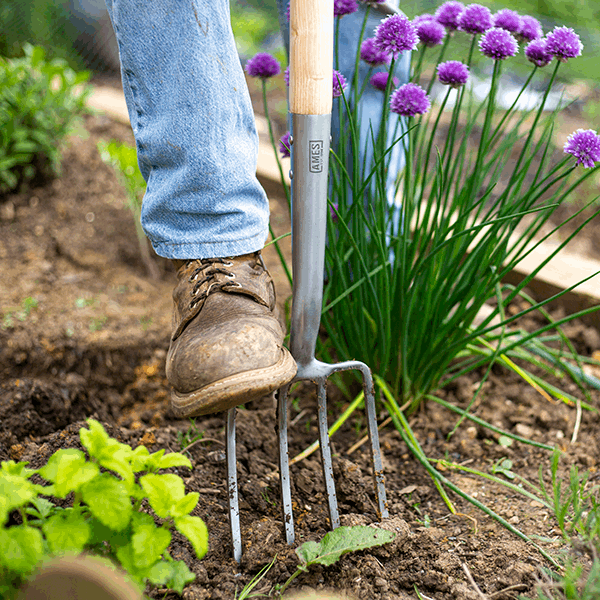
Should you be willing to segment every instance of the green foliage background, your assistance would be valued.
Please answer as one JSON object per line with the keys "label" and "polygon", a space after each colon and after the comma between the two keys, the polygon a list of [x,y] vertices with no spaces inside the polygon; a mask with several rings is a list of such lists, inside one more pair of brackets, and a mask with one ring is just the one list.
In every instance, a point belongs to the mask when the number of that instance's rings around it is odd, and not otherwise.
{"label": "green foliage background", "polygon": [[86,111],[87,90],[75,91],[88,80],[88,74],[84,71],[77,73],[61,59],[46,60],[44,48],[25,43],[23,49],[26,55],[22,58],[3,59],[0,55],[0,193],[12,191],[38,177],[46,177],[60,174],[62,158],[62,147],[66,139],[76,128],[79,116]]}
{"label": "green foliage background", "polygon": [[0,5],[0,55],[7,57],[18,57],[23,55],[22,47],[25,42],[41,46],[46,50],[51,58],[63,58],[73,69],[80,70],[84,68],[84,62],[73,48],[73,41],[77,36],[77,31],[75,27],[69,20],[68,0],[1,0]]}

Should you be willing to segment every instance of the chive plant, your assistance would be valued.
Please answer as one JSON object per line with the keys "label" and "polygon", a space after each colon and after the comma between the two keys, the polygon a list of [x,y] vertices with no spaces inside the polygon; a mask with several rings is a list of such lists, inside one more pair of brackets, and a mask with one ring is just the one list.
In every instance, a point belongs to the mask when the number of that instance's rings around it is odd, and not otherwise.
{"label": "chive plant", "polygon": [[[370,366],[402,406],[413,412],[428,395],[457,377],[482,366],[501,362],[540,390],[565,400],[564,394],[514,362],[515,357],[586,384],[600,385],[596,379],[584,376],[580,359],[560,331],[560,324],[599,307],[548,323],[535,332],[516,331],[514,322],[532,310],[546,316],[543,306],[561,294],[541,302],[530,301],[520,312],[507,314],[508,305],[524,298],[526,285],[597,213],[563,239],[548,258],[517,286],[507,286],[503,280],[527,255],[579,214],[551,227],[553,213],[586,180],[596,175],[600,158],[600,137],[594,130],[577,130],[564,141],[564,152],[557,151],[554,127],[565,104],[549,110],[549,99],[562,64],[583,53],[579,36],[569,27],[557,27],[545,36],[537,19],[502,9],[495,15],[479,4],[464,5],[452,0],[441,5],[434,15],[420,15],[411,21],[401,13],[386,17],[372,33],[366,27],[372,6],[366,1],[362,29],[356,45],[355,73],[350,82],[334,68],[333,93],[339,128],[333,141],[330,162],[330,205],[323,318],[328,340],[320,349],[324,356],[333,352],[339,360],[360,359]],[[518,59],[532,68],[511,106],[505,108],[497,101],[504,94],[502,72]],[[247,62],[246,72],[264,82],[281,71],[271,56],[261,54]],[[473,63],[487,60],[491,75],[485,100],[477,100],[471,82]],[[377,119],[361,112],[361,100],[368,85],[380,90],[382,111]],[[414,51],[410,81],[399,86],[394,73],[403,52]],[[519,101],[533,88],[543,87],[537,107],[521,111]],[[336,32],[343,17],[359,9],[356,2],[335,3]],[[559,346],[543,344],[541,336],[555,329],[563,339]],[[400,153],[405,163],[392,187],[388,178]],[[427,52],[435,52],[434,74],[425,72],[423,58]],[[290,156],[286,134],[279,145],[283,156]],[[366,77],[358,77],[361,60],[369,66]],[[477,318],[486,302],[492,307],[484,319]],[[468,41],[466,57],[461,54],[465,35]],[[340,60],[336,41],[334,61]],[[442,90],[433,99],[432,90]]]}
{"label": "chive plant", "polygon": [[[541,334],[516,336],[506,328],[524,314],[544,305],[534,303],[518,313],[507,317],[506,309],[544,265],[515,287],[507,287],[502,280],[549,234],[542,235],[557,207],[585,180],[596,173],[595,163],[600,159],[600,137],[592,130],[578,130],[567,139],[562,157],[555,151],[553,126],[561,109],[545,110],[561,64],[581,54],[579,38],[571,29],[557,28],[542,39],[540,28],[532,27],[529,18],[515,25],[503,12],[493,15],[480,5],[469,5],[452,20],[446,13],[456,2],[443,4],[435,17],[420,16],[411,22],[401,14],[385,18],[368,41],[357,39],[357,61],[366,42],[390,57],[385,87],[380,74],[373,82],[382,92],[383,109],[379,122],[370,124],[371,162],[358,159],[369,154],[360,145],[360,100],[366,83],[354,78],[337,105],[341,133],[332,153],[329,237],[326,258],[327,279],[323,320],[332,348],[340,359],[356,358],[365,361],[385,382],[398,401],[414,410],[425,397],[455,376],[505,356],[523,356],[530,341]],[[502,73],[519,54],[519,41],[526,44],[524,54],[533,69],[510,108],[500,109],[498,99],[502,94]],[[487,58],[492,75],[486,100],[478,102],[468,81],[475,51]],[[394,89],[394,72],[398,49],[416,50],[410,82]],[[400,172],[394,192],[397,205],[389,205],[387,179],[395,144],[403,148],[407,166]],[[520,112],[518,100],[539,80],[547,82],[537,108]],[[436,68],[429,81],[421,69],[424,54],[439,45]],[[452,56],[452,38],[470,36],[470,49],[466,57]],[[403,117],[390,143],[382,133],[388,130],[392,112]],[[491,300],[493,308],[482,322],[476,319],[483,305]],[[435,82],[443,91],[436,101],[430,96]],[[577,233],[578,229],[556,248],[555,255]]]}

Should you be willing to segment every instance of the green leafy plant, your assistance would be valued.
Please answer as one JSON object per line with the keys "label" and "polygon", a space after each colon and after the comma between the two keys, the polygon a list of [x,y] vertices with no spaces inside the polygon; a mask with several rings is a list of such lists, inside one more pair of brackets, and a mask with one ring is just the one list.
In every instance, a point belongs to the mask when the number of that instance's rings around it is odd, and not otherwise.
{"label": "green leafy plant", "polygon": [[87,72],[75,73],[63,59],[46,60],[45,52],[41,47],[24,44],[24,57],[10,59],[0,58],[0,193],[14,190],[37,177],[48,177],[60,174],[63,148],[68,135],[73,132],[80,121],[79,117],[86,112],[86,99],[90,91],[83,84],[90,78]]}
{"label": "green leafy plant", "polygon": [[395,533],[387,530],[365,526],[342,526],[327,533],[320,542],[309,541],[304,543],[295,550],[301,562],[297,569],[283,585],[278,590],[281,596],[299,574],[307,571],[310,566],[317,565],[330,566],[339,560],[343,554],[378,546],[388,543],[395,538]]}
{"label": "green leafy plant", "polygon": [[550,468],[551,482],[550,487],[545,483],[541,466],[539,473],[540,494],[552,508],[557,520],[558,525],[565,541],[576,537],[582,544],[592,544],[600,553],[600,486],[589,484],[589,472],[580,473],[576,466],[571,466],[568,483],[563,482],[558,475],[558,470],[561,453],[556,448],[553,454]]}
{"label": "green leafy plant", "polygon": [[267,596],[265,594],[253,593],[254,588],[256,587],[274,565],[277,558],[277,554],[270,563],[264,566],[250,582],[246,585],[238,595],[236,590],[235,600],[245,600],[246,598],[261,597]]}
{"label": "green leafy plant", "polygon": [[195,418],[189,418],[190,424],[185,432],[181,431],[177,431],[177,439],[181,450],[183,451],[189,446],[195,442],[202,439],[204,436],[205,431],[200,431],[196,424]]}
{"label": "green leafy plant", "polygon": [[508,479],[514,479],[515,475],[511,470],[513,465],[512,461],[506,458],[502,458],[494,464],[491,468],[491,472],[496,475],[498,474],[502,475]]}
{"label": "green leafy plant", "polygon": [[561,452],[554,450],[550,467],[550,483],[546,483],[543,470],[540,466],[539,475],[539,486],[536,490],[553,512],[563,538],[571,548],[564,560],[564,568],[559,572],[543,570],[537,586],[537,596],[539,600],[592,600],[600,596],[600,486],[590,484],[589,473],[580,473],[576,467],[572,465],[567,482],[559,478],[558,470]]}
{"label": "green leafy plant", "polygon": [[[4,461],[0,470],[0,541],[3,551],[0,555],[0,597],[11,598],[40,562],[48,557],[86,552],[108,558],[121,565],[141,587],[147,582],[181,592],[194,577],[183,561],[173,561],[168,551],[173,527],[189,540],[198,558],[202,558],[208,549],[208,532],[201,518],[190,515],[198,501],[199,493],[186,493],[182,479],[173,473],[160,474],[160,470],[175,467],[191,467],[190,461],[180,453],[165,454],[164,449],[151,454],[144,445],[134,449],[108,436],[102,425],[93,419],[88,419],[89,429],[80,428],[80,439],[89,456],[77,449],[62,449],[55,452],[44,466],[36,470],[28,469],[25,462]],[[65,499],[72,496],[72,506],[64,509],[52,499]],[[45,486],[32,482],[34,474],[51,483]],[[148,513],[148,505],[155,515]]]}
{"label": "green leafy plant", "polygon": [[66,60],[73,69],[80,70],[85,68],[85,62],[75,48],[74,40],[81,34],[73,21],[68,0],[28,0],[27,4],[19,0],[3,0],[0,6],[0,55],[13,58],[21,56],[23,43],[28,42],[42,47],[53,57]]}
{"label": "green leafy plant", "polygon": [[90,298],[78,297],[75,301],[75,306],[78,308],[84,308],[89,306],[93,306],[95,304],[96,300],[94,297]]}
{"label": "green leafy plant", "polygon": [[14,318],[24,322],[33,310],[38,308],[38,299],[31,297],[26,297],[21,303],[21,307],[9,308],[4,311],[2,322],[2,329],[8,329],[14,327]]}
{"label": "green leafy plant", "polygon": [[148,241],[141,225],[141,215],[142,199],[147,186],[138,165],[136,149],[125,143],[121,144],[114,140],[107,142],[100,140],[97,146],[102,160],[113,168],[126,191],[128,200],[128,205],[134,218],[141,258],[150,276],[154,278],[159,278],[159,270],[150,253]]}
{"label": "green leafy plant", "polygon": [[88,327],[90,331],[94,332],[102,330],[108,319],[108,316],[98,316],[100,317],[95,317],[91,319]]}
{"label": "green leafy plant", "polygon": [[600,595],[600,561],[597,556],[590,568],[586,569],[580,564],[569,561],[565,566],[563,573],[559,575],[544,568],[536,586],[537,600],[596,600]]}

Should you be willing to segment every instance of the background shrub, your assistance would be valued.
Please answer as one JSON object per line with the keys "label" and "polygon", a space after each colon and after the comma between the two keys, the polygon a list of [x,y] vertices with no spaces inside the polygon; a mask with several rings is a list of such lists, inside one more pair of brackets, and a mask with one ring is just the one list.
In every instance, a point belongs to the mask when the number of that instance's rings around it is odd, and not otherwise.
{"label": "background shrub", "polygon": [[24,44],[24,57],[11,59],[0,58],[0,193],[10,192],[35,179],[43,179],[60,174],[61,151],[67,137],[75,128],[81,115],[86,111],[86,100],[88,92],[82,85],[90,78],[87,72],[76,73],[63,59],[46,60],[45,50],[40,47]]}

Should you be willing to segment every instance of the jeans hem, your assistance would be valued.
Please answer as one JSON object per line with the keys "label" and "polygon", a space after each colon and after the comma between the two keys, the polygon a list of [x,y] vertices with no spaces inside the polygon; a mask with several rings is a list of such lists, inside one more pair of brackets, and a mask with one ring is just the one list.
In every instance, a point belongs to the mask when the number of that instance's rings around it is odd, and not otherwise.
{"label": "jeans hem", "polygon": [[246,239],[218,242],[185,242],[181,243],[161,242],[155,242],[151,241],[152,247],[159,256],[169,259],[177,259],[184,260],[188,259],[219,258],[239,256],[255,252],[262,249],[269,233],[267,229],[256,235]]}

